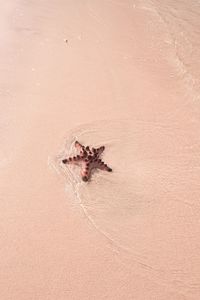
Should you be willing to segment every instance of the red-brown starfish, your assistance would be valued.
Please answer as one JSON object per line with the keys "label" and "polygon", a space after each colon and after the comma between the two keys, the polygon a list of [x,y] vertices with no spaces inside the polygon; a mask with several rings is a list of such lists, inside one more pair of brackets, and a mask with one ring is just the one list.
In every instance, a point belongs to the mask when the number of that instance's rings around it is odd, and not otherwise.
{"label": "red-brown starfish", "polygon": [[75,143],[75,147],[80,151],[79,155],[62,160],[63,164],[69,163],[81,165],[82,168],[81,172],[81,176],[83,181],[88,181],[90,177],[92,169],[96,168],[110,172],[113,170],[109,167],[99,158],[102,152],[103,152],[105,148],[106,147],[102,146],[98,148],[91,148],[87,145],[86,147],[82,145],[77,141]]}

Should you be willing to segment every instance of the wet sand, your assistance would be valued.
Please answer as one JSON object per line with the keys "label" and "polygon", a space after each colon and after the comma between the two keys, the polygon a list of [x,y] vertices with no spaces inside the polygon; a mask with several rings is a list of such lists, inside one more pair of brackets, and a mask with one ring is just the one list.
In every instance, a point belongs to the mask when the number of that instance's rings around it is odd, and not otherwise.
{"label": "wet sand", "polygon": [[[0,298],[6,300],[45,299],[155,299],[161,300],[198,299],[200,295],[199,230],[200,203],[199,172],[200,135],[199,82],[199,34],[200,30],[199,5],[195,1],[174,3],[168,0],[164,5],[161,1],[75,1],[44,1],[8,1],[2,5],[1,18],[0,60],[1,68],[0,158],[1,238]],[[62,156],[72,153],[74,140],[77,136],[81,142],[97,145],[105,144],[106,148],[103,158],[113,169],[113,173],[95,172],[90,183],[80,182],[79,170],[73,167],[65,168],[60,163]]]}

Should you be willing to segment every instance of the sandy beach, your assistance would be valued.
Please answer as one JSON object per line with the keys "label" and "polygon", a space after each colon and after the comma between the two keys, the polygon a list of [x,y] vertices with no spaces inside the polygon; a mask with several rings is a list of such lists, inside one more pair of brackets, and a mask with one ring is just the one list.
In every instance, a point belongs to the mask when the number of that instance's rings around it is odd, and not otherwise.
{"label": "sandy beach", "polygon": [[[200,5],[197,1],[125,0],[39,1],[9,0],[1,3],[0,34],[0,94],[1,98],[0,129],[0,299],[5,300],[115,300],[196,300],[200,298],[200,261],[199,257],[200,241],[200,161],[200,55],[199,51],[200,31]],[[82,182],[79,168],[72,165],[63,165],[62,159],[74,153],[74,143],[77,140],[86,145],[106,147],[102,157],[112,168],[113,172],[95,171],[89,182]]]}

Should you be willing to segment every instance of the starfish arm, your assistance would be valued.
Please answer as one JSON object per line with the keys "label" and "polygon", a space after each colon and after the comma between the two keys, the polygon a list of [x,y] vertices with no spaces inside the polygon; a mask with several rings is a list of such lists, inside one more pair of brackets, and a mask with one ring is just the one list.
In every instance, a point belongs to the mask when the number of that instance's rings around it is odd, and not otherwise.
{"label": "starfish arm", "polygon": [[112,169],[100,159],[99,159],[96,164],[96,168],[98,168],[102,170],[109,171],[107,172],[112,172]]}
{"label": "starfish arm", "polygon": [[80,149],[84,146],[82,145],[77,141],[75,141],[75,147],[79,149]]}
{"label": "starfish arm", "polygon": [[85,157],[86,155],[87,157],[87,152],[86,147],[81,144],[77,141],[75,143],[75,147],[80,151],[80,155]]}
{"label": "starfish arm", "polygon": [[77,141],[75,143],[75,147],[80,151],[82,151],[86,148],[84,146]]}
{"label": "starfish arm", "polygon": [[62,161],[64,164],[69,163],[74,163],[82,160],[81,156],[79,155],[76,156],[67,158],[68,159],[63,159]]}
{"label": "starfish arm", "polygon": [[90,169],[91,171],[90,164],[88,162],[84,162],[82,166],[81,175],[83,181],[88,181],[90,176]]}
{"label": "starfish arm", "polygon": [[100,147],[95,149],[96,151],[96,155],[99,157],[105,149],[105,147],[103,146]]}

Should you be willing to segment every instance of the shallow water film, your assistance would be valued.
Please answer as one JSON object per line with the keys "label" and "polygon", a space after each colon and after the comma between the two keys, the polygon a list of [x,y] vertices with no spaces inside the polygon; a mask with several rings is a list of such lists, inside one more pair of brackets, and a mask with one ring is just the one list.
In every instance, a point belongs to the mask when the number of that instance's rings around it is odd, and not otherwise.
{"label": "shallow water film", "polygon": [[[191,218],[198,220],[200,214],[199,209],[198,197],[190,198],[190,190],[198,191],[199,180],[198,157],[194,158],[197,149],[200,145],[199,137],[187,130],[186,124],[182,124],[175,120],[167,118],[161,122],[144,122],[136,120],[121,120],[96,122],[82,126],[69,133],[66,139],[66,144],[54,160],[54,166],[60,174],[64,175],[67,195],[71,194],[88,219],[92,227],[107,239],[114,251],[122,254],[124,260],[128,259],[132,263],[137,265],[145,272],[149,272],[160,280],[173,285],[178,273],[182,273],[181,280],[198,284],[195,280],[194,270],[189,271],[190,261],[185,262],[185,251],[189,251],[194,242],[193,235],[188,227],[188,223]],[[103,160],[113,167],[113,174],[98,170],[93,173],[91,179],[88,183],[82,182],[79,167],[71,165],[63,165],[62,159],[75,153],[73,144],[77,140],[85,145],[98,146],[105,145]],[[179,260],[174,261],[177,251],[179,255]],[[185,221],[181,225],[178,221],[184,217]],[[192,231],[196,231],[196,225]],[[182,242],[178,242],[181,236]]]}

